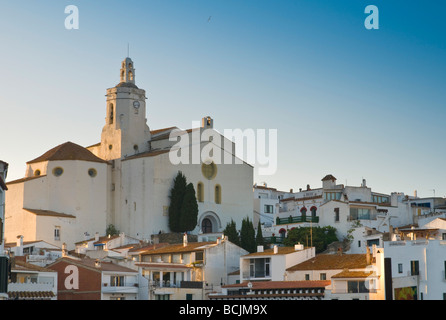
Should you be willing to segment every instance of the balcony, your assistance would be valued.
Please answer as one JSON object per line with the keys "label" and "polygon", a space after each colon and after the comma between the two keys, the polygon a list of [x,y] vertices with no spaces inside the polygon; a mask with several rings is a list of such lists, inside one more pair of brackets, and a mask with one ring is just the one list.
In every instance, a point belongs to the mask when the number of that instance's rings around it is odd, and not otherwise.
{"label": "balcony", "polygon": [[319,217],[317,216],[292,216],[285,218],[281,218],[277,217],[276,220],[276,225],[282,225],[298,223],[319,223]]}
{"label": "balcony", "polygon": [[168,280],[167,281],[163,281],[155,280],[157,281],[152,281],[150,282],[150,286],[158,288],[175,288],[196,289],[202,289],[204,283],[201,281],[186,281],[172,282]]}
{"label": "balcony", "polygon": [[105,283],[104,283],[102,287],[102,293],[130,293],[137,294],[138,292],[138,284],[136,283],[123,286],[110,286],[109,284]]}

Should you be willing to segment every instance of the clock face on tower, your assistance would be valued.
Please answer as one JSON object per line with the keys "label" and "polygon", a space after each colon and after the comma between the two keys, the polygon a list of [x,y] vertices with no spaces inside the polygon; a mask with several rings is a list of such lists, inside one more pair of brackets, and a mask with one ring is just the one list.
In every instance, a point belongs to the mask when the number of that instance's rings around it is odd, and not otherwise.
{"label": "clock face on tower", "polygon": [[133,104],[134,108],[139,108],[140,106],[140,105],[139,101],[134,101]]}

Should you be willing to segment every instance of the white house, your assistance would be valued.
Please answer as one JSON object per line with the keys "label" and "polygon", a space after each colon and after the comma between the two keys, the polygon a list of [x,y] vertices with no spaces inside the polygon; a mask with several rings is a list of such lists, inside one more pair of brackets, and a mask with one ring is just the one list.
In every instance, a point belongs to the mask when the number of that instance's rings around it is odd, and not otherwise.
{"label": "white house", "polygon": [[394,300],[446,300],[446,241],[442,240],[429,240],[425,239],[394,241],[389,241],[384,243],[384,249],[385,257],[391,260],[392,292]]}
{"label": "white house", "polygon": [[139,253],[138,261],[134,263],[140,270],[141,274],[149,280],[149,299],[156,300],[206,300],[210,292],[221,291],[221,286],[228,284],[229,274],[239,269],[240,256],[245,255],[247,251],[227,240],[226,238],[215,241],[201,242],[188,242],[186,235],[183,243],[177,244],[164,245]]}
{"label": "white house", "polygon": [[286,269],[294,265],[312,258],[315,256],[315,248],[313,247],[306,248],[302,245],[298,244],[293,247],[280,247],[276,245],[270,249],[264,249],[262,245],[258,247],[257,252],[245,255],[240,258],[240,283],[247,281],[281,281],[288,280],[286,276]]}

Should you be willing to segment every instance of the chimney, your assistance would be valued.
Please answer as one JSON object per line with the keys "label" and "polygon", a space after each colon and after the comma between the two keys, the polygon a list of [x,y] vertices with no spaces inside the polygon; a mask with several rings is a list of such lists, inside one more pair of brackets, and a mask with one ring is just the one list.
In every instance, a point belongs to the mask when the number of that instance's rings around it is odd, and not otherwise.
{"label": "chimney", "polygon": [[417,198],[417,190],[414,190],[414,197]]}
{"label": "chimney", "polygon": [[96,268],[100,268],[101,266],[101,262],[98,258],[96,261],[95,259],[95,266]]}
{"label": "chimney", "polygon": [[366,179],[363,179],[362,182],[362,187],[366,187]]}
{"label": "chimney", "polygon": [[311,185],[307,184],[307,191],[311,190],[310,186]]}
{"label": "chimney", "polygon": [[299,251],[304,249],[304,246],[302,244],[298,243],[297,245],[296,243],[294,247],[295,251]]}
{"label": "chimney", "polygon": [[338,255],[342,255],[343,250],[341,250],[343,249],[339,247],[337,250]]}
{"label": "chimney", "polygon": [[290,192],[291,193],[293,193],[293,189],[291,187]]}
{"label": "chimney", "polygon": [[371,256],[370,247],[367,246],[366,251],[366,264],[369,265],[371,264]]}
{"label": "chimney", "polygon": [[23,235],[19,235],[18,237],[17,235],[17,247],[16,256],[22,256],[23,254],[23,237],[24,239]]}
{"label": "chimney", "polygon": [[183,238],[183,245],[185,248],[188,244],[188,242],[187,233],[184,233]]}
{"label": "chimney", "polygon": [[66,243],[63,243],[62,246],[62,257],[66,257],[68,255],[67,252],[67,247]]}
{"label": "chimney", "polygon": [[258,247],[257,245],[257,252],[262,253],[260,252],[264,252],[264,246],[263,245],[259,245]]}
{"label": "chimney", "polygon": [[99,241],[99,234],[97,231],[95,234],[95,241]]}
{"label": "chimney", "polygon": [[276,245],[274,245],[274,249],[273,250],[274,254],[277,254],[278,252],[278,246]]}

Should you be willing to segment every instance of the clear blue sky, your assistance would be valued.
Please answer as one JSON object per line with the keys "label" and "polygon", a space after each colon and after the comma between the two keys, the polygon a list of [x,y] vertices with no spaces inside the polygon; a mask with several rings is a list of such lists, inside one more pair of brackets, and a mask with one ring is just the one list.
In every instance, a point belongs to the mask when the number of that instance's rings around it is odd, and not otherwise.
{"label": "clear blue sky", "polygon": [[[86,146],[99,142],[105,116],[105,90],[119,83],[120,62],[127,56],[127,42],[136,68],[136,84],[148,92],[147,120],[151,130],[175,125],[186,129],[204,116],[213,116],[215,129],[278,129],[278,170],[274,176],[255,176],[255,181],[284,190],[321,186],[321,177],[332,173],[340,183],[359,186],[363,177],[374,191],[386,193],[397,191],[412,195],[415,189],[420,196],[446,196],[445,146],[446,128],[444,121],[446,114],[446,5],[445,1],[343,0],[338,1],[258,0],[185,0],[104,1],[68,0],[12,1],[0,0],[0,107],[1,139],[0,159],[11,164],[7,181],[24,177],[25,163],[59,144],[70,141]],[[66,5],[75,5],[79,8],[80,30],[65,30]],[[364,8],[371,4],[379,8],[379,30],[366,30]]]}

